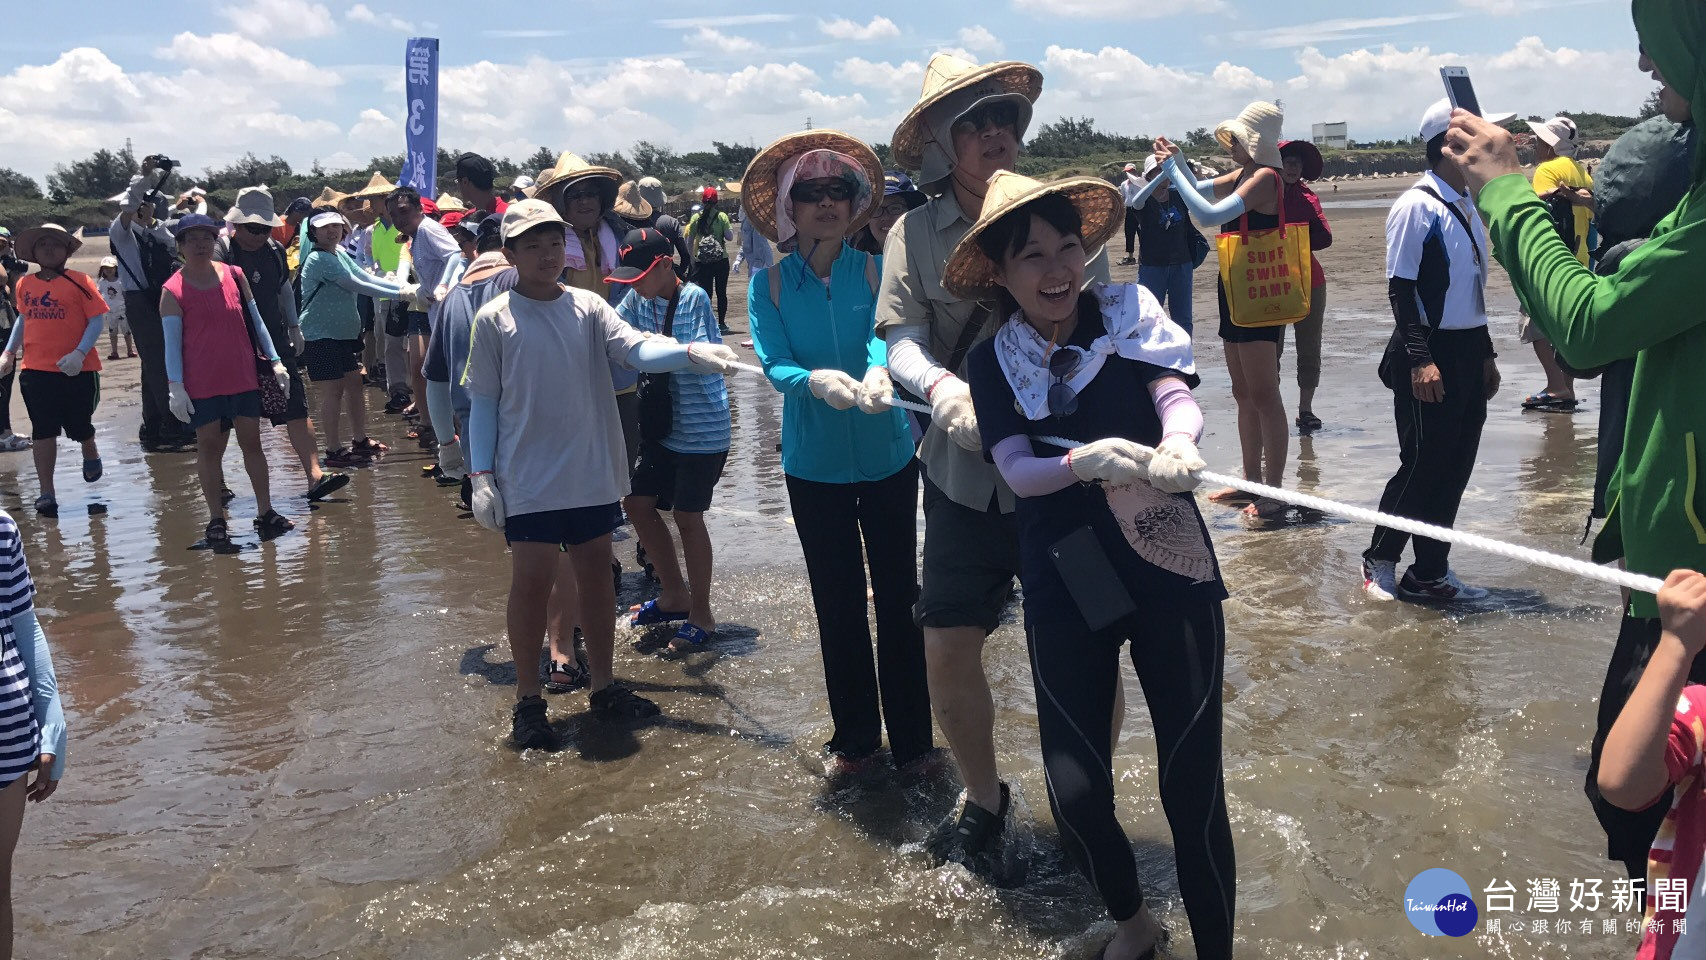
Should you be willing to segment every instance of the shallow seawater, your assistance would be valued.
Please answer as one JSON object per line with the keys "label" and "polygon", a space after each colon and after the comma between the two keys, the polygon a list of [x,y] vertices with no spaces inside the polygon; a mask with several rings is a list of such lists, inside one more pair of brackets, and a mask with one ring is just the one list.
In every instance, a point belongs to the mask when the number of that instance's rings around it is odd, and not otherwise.
{"label": "shallow seawater", "polygon": [[[583,694],[551,698],[570,745],[558,754],[518,754],[505,745],[515,671],[502,632],[508,565],[501,539],[480,529],[418,472],[425,459],[375,410],[397,452],[312,513],[294,500],[298,531],[230,557],[189,550],[204,524],[191,455],[143,457],[130,442],[137,412],[117,396],[103,426],[106,516],[84,516],[82,483],[64,479],[62,518],[47,522],[24,512],[35,491],[27,459],[0,459],[0,502],[19,517],[72,717],[71,769],[56,798],[31,810],[15,865],[20,957],[351,958],[1091,958],[1109,933],[1099,902],[1059,852],[1042,780],[1028,667],[1017,623],[998,630],[985,655],[998,706],[998,752],[1021,800],[1014,854],[1030,868],[1022,885],[998,888],[955,867],[934,867],[916,846],[956,799],[950,776],[910,783],[880,773],[830,784],[818,756],[829,731],[811,606],[775,452],[781,399],[761,383],[734,382],[734,452],[713,513],[724,638],[707,651],[665,659],[657,637],[620,633],[617,670],[665,708],[662,722],[629,731],[588,722]],[[1229,585],[1225,768],[1238,860],[1239,955],[1282,958],[1623,957],[1634,951],[1632,935],[1477,933],[1461,941],[1424,938],[1402,916],[1406,883],[1423,868],[1451,867],[1480,895],[1493,879],[1514,883],[1521,920],[1529,878],[1613,878],[1580,788],[1598,684],[1616,627],[1616,591],[1487,555],[1455,554],[1463,577],[1496,587],[1492,599],[1455,611],[1365,602],[1356,569],[1369,529],[1331,520],[1261,532],[1205,503]],[[1593,470],[1595,389],[1576,418],[1519,413],[1516,399],[1540,382],[1532,356],[1502,335],[1507,386],[1494,405],[1461,527],[1576,556]],[[1397,461],[1389,398],[1372,373],[1390,327],[1381,290],[1339,295],[1329,316],[1326,380],[1315,406],[1327,427],[1293,446],[1288,485],[1371,506]],[[1183,956],[1193,955],[1159,802],[1148,718],[1128,669],[1129,713],[1116,762],[1120,809],[1151,897]],[[1198,323],[1209,462],[1237,469],[1230,389],[1211,323]],[[247,541],[254,503],[233,453],[234,530]],[[291,492],[301,485],[269,431],[274,485]],[[624,600],[641,597],[630,540],[617,546],[629,569]],[[1500,300],[1502,333],[1515,307]]]}

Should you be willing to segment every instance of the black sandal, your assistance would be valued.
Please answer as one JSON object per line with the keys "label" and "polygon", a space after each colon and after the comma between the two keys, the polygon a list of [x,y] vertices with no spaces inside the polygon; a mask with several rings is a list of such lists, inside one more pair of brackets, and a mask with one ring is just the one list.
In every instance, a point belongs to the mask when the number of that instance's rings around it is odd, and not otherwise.
{"label": "black sandal", "polygon": [[231,542],[226,521],[223,517],[209,521],[204,532],[204,539],[210,545],[226,545]]}
{"label": "black sandal", "polygon": [[[548,692],[562,694],[590,685],[590,669],[586,662],[586,656],[582,648],[584,643],[580,628],[576,627],[573,631],[572,650],[572,660],[566,663],[553,660],[548,661],[543,671],[542,684]],[[568,678],[564,680],[552,680],[557,674]]]}
{"label": "black sandal", "polygon": [[279,536],[290,531],[294,528],[294,523],[274,510],[269,510],[267,513],[255,519],[254,526],[263,539]]}
{"label": "black sandal", "polygon": [[311,486],[305,496],[308,501],[317,501],[341,489],[348,484],[350,479],[347,474],[337,473],[323,473],[321,480]]}
{"label": "black sandal", "polygon": [[1010,787],[1004,781],[1000,785],[1001,800],[999,811],[993,812],[986,810],[967,799],[963,801],[961,811],[957,819],[943,823],[926,843],[927,849],[940,860],[964,863],[969,866],[971,861],[989,852],[1004,831],[1011,804]]}
{"label": "black sandal", "polygon": [[662,712],[655,703],[638,695],[621,682],[617,681],[602,689],[591,694],[589,700],[590,706],[596,712],[615,719],[638,720],[657,716]]}

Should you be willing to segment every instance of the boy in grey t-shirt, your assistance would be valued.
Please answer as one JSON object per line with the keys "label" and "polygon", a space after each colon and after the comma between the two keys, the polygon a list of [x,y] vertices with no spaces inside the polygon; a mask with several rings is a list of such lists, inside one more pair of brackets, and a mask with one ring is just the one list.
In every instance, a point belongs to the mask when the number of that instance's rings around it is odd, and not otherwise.
{"label": "boy in grey t-shirt", "polygon": [[518,677],[511,737],[519,748],[555,748],[558,738],[548,722],[539,677],[531,667],[538,661],[558,554],[566,552],[574,569],[582,610],[607,613],[583,617],[594,711],[631,720],[657,715],[657,706],[613,680],[614,591],[609,572],[612,531],[623,522],[619,501],[629,492],[625,450],[607,360],[648,372],[726,373],[735,370],[736,356],[727,346],[699,343],[684,345],[649,338],[624,322],[601,297],[558,284],[564,261],[564,221],[548,203],[531,200],[509,206],[501,224],[505,255],[518,271],[514,290],[495,296],[475,317],[464,383],[472,402],[466,438],[474,514],[483,527],[504,531],[513,556],[507,628]]}

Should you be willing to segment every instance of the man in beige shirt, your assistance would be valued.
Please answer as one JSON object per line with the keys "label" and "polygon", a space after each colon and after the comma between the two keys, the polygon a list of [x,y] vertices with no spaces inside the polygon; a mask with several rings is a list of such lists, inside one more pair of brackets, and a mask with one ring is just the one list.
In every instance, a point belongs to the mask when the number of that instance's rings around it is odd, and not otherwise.
{"label": "man in beige shirt", "polygon": [[[957,819],[931,843],[935,853],[986,869],[1009,814],[1009,791],[998,775],[993,736],[994,704],[981,659],[985,640],[997,627],[1020,567],[1012,492],[984,457],[968,387],[958,375],[968,349],[1000,326],[989,305],[957,300],[942,287],[942,272],[952,251],[977,219],[991,175],[1015,169],[1019,146],[1043,82],[1038,69],[1012,61],[980,66],[940,53],[928,65],[920,101],[897,128],[891,147],[898,165],[922,171],[921,183],[933,199],[902,217],[886,241],[876,325],[888,343],[890,372],[897,385],[929,401],[933,413],[919,453],[925,468],[925,539],[921,595],[914,614],[924,631],[931,701],[965,783],[965,802]],[[1105,251],[1097,251],[1085,279],[1105,283],[1110,274]]]}

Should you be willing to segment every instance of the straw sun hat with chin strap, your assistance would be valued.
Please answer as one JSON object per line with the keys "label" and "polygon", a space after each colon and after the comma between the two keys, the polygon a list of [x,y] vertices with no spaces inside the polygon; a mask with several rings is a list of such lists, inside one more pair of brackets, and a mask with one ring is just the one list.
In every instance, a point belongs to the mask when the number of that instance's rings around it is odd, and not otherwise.
{"label": "straw sun hat with chin strap", "polygon": [[[976,91],[982,95],[975,99],[1016,94],[1033,103],[1040,95],[1043,84],[1042,74],[1036,67],[1018,61],[1003,61],[980,66],[950,54],[936,54],[928,63],[918,101],[897,127],[892,139],[891,151],[898,165],[911,169],[920,169],[926,145],[933,138],[925,119],[925,112],[938,103],[964,91]],[[1022,137],[1024,133],[1023,124],[1017,134]],[[945,146],[951,153],[951,143]]]}
{"label": "straw sun hat with chin strap", "polygon": [[1235,118],[1224,121],[1215,128],[1215,137],[1222,147],[1230,150],[1235,137],[1258,165],[1279,168],[1284,164],[1278,148],[1283,121],[1283,111],[1273,103],[1258,101],[1250,104]]}
{"label": "straw sun hat with chin strap", "polygon": [[612,168],[592,165],[573,153],[566,152],[561,154],[556,165],[547,171],[542,171],[531,196],[555,205],[557,201],[557,194],[579,180],[595,178],[601,192],[605,197],[604,206],[608,208],[613,202],[623,178],[620,172]]}
{"label": "straw sun hat with chin strap", "polygon": [[999,171],[991,179],[979,217],[951,254],[943,273],[943,284],[951,294],[964,300],[994,300],[998,285],[996,281],[997,266],[983,251],[976,241],[995,222],[1031,202],[1052,194],[1064,195],[1077,209],[1082,223],[1081,234],[1087,261],[1111,239],[1123,223],[1123,202],[1119,189],[1099,178],[1079,177],[1043,183],[1016,173]]}
{"label": "straw sun hat with chin strap", "polygon": [[872,191],[871,201],[863,210],[855,211],[847,232],[851,237],[873,217],[880,202],[884,173],[880,160],[869,146],[848,134],[828,129],[815,129],[784,136],[763,149],[750,163],[739,186],[742,203],[753,226],[772,243],[777,241],[776,215],[779,185],[778,173],[783,164],[792,158],[813,150],[828,150],[854,158],[863,168]]}

